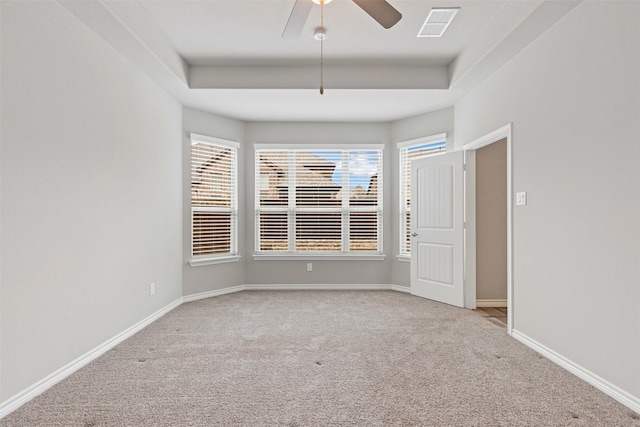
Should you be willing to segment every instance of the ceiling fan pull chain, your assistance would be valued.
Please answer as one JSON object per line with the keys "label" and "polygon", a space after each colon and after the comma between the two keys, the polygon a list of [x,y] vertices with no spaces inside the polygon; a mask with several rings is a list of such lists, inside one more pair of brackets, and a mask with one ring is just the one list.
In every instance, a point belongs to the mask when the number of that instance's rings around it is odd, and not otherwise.
{"label": "ceiling fan pull chain", "polygon": [[323,41],[321,41],[321,55],[320,74],[320,92],[321,96],[324,92],[323,81]]}
{"label": "ceiling fan pull chain", "polygon": [[[320,41],[321,52],[320,59],[320,86],[319,90],[321,95],[323,95],[324,91],[323,80],[323,69],[324,63],[323,65],[324,47],[324,39],[323,37]],[[324,28],[324,5],[325,1],[324,0],[320,0],[321,14],[321,28]]]}

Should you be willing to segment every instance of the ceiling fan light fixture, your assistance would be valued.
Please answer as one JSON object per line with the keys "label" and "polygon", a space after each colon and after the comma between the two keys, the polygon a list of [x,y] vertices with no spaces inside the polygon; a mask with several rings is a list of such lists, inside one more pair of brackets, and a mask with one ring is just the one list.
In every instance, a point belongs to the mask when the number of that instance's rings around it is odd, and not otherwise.
{"label": "ceiling fan light fixture", "polygon": [[319,4],[327,4],[331,2],[333,0],[312,0],[314,3]]}
{"label": "ceiling fan light fixture", "polygon": [[327,36],[326,32],[326,28],[325,28],[321,26],[320,27],[316,27],[314,30],[314,39],[320,41],[321,41],[325,40]]}

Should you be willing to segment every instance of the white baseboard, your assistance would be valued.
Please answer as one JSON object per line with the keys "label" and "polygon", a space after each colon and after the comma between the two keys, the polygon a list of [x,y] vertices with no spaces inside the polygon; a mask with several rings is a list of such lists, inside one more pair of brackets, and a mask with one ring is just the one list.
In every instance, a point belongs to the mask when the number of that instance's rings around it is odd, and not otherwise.
{"label": "white baseboard", "polygon": [[391,290],[393,285],[386,284],[246,284],[244,286],[244,290]]}
{"label": "white baseboard", "polygon": [[396,290],[406,292],[410,292],[409,288],[394,285],[380,284],[345,284],[341,285],[333,284],[309,284],[305,285],[301,284],[249,284],[245,285],[239,285],[231,287],[189,295],[182,298],[184,303],[237,292],[253,290]]}
{"label": "white baseboard", "polygon": [[411,293],[411,288],[406,286],[393,285],[392,284],[391,289],[395,291],[407,293]]}
{"label": "white baseboard", "polygon": [[190,295],[182,297],[182,302],[186,303],[208,298],[215,297],[232,293],[244,291],[245,289],[245,285],[238,285],[217,290],[209,291]]}
{"label": "white baseboard", "polygon": [[45,391],[113,348],[120,343],[130,337],[158,319],[178,306],[182,303],[182,298],[180,298],[152,314],[76,359],[19,393],[0,404],[0,419],[7,415],[38,395]]}
{"label": "white baseboard", "polygon": [[640,398],[633,395],[607,381],[599,376],[534,340],[522,333],[516,330],[512,330],[512,337],[516,339],[552,361],[611,397],[636,412],[640,414]]}
{"label": "white baseboard", "polygon": [[481,307],[487,308],[489,307],[500,308],[505,308],[508,306],[507,303],[507,299],[477,299],[476,302],[476,307],[482,308]]}

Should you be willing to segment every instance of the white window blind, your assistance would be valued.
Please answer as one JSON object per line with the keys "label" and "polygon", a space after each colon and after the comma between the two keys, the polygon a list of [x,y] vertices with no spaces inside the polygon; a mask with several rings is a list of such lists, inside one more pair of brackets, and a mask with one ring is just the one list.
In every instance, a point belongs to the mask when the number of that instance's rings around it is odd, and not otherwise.
{"label": "white window blind", "polygon": [[192,134],[191,139],[191,202],[192,224],[192,256],[196,258],[226,255],[233,255],[237,253],[236,237],[237,215],[237,144],[233,142]]}
{"label": "white window blind", "polygon": [[256,254],[299,253],[351,254],[356,253],[382,254],[382,186],[377,184],[382,181],[382,152],[380,148],[337,149],[333,148],[267,149],[256,147]]}
{"label": "white window blind", "polygon": [[398,144],[400,155],[400,192],[400,241],[400,255],[409,255],[410,253],[411,200],[411,161],[433,155],[444,153],[446,149],[446,134],[442,134],[431,137],[411,141]]}

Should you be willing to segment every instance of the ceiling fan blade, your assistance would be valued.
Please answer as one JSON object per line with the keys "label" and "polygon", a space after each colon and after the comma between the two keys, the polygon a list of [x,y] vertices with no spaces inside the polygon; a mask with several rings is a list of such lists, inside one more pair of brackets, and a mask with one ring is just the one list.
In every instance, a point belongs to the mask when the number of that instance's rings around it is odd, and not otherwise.
{"label": "ceiling fan blade", "polygon": [[352,0],[355,3],[386,29],[388,29],[395,25],[402,17],[401,13],[385,0]]}
{"label": "ceiling fan blade", "polygon": [[298,39],[306,23],[309,14],[312,8],[313,4],[311,0],[296,0],[289,18],[282,34],[282,38],[287,39]]}

